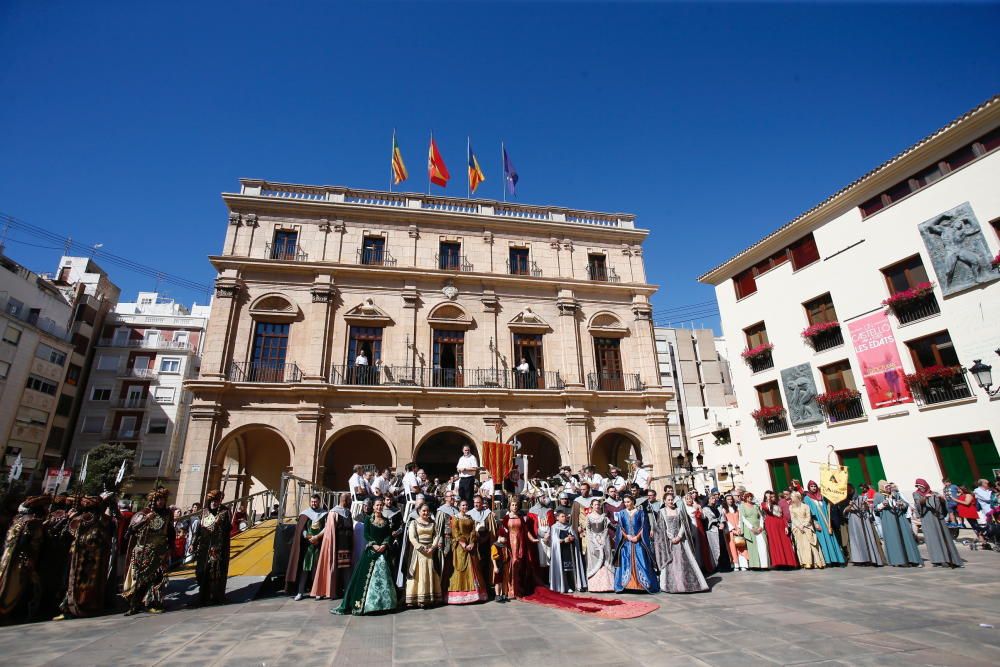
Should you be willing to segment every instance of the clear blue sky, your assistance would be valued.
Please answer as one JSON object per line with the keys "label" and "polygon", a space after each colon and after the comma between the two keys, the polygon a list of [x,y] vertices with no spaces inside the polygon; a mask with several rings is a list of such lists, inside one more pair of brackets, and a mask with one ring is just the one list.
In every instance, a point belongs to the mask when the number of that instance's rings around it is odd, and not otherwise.
{"label": "clear blue sky", "polygon": [[[446,193],[464,196],[465,136],[471,135],[485,171],[484,197],[500,196],[499,143],[503,137],[521,176],[520,201],[635,213],[641,226],[653,231],[645,251],[651,281],[662,286],[654,304],[658,311],[714,300],[713,290],[695,283],[696,277],[908,145],[1000,90],[1000,7],[993,5],[877,5],[529,4],[224,3],[0,2],[0,211],[105,249],[208,284],[214,277],[206,256],[220,251],[227,220],[219,192],[236,190],[238,177],[386,188],[391,130],[397,128],[414,189],[423,189],[427,134],[433,129],[454,178]],[[15,232],[8,236],[7,253],[38,271],[54,271],[58,253],[37,240]],[[154,281],[110,267],[126,298]],[[683,318],[718,325],[700,306]],[[172,287],[172,295],[188,302],[201,295]],[[680,310],[659,317],[678,321]]]}

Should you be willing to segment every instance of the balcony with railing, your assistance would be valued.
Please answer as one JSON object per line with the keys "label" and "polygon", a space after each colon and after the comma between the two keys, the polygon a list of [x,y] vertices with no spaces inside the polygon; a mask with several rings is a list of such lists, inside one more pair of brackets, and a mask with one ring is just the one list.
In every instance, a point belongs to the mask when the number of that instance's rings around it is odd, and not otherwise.
{"label": "balcony with railing", "polygon": [[628,391],[632,392],[643,391],[644,386],[638,373],[625,373],[602,371],[588,373],[587,378],[587,385],[589,390],[594,391]]}
{"label": "balcony with railing", "polygon": [[71,341],[72,335],[67,328],[48,318],[41,316],[39,309],[35,309],[12,298],[5,292],[0,292],[0,310],[5,314],[63,341]]}
{"label": "balcony with railing", "polygon": [[163,340],[158,338],[148,339],[128,339],[100,338],[98,345],[104,347],[116,347],[129,348],[152,349],[159,349],[175,351],[190,351],[192,348],[190,343],[186,341]]}
{"label": "balcony with railing", "polygon": [[291,243],[278,243],[266,242],[265,247],[266,258],[275,260],[304,262],[308,260],[308,254],[304,251],[297,244]]}
{"label": "balcony with railing", "polygon": [[973,394],[966,377],[965,369],[962,370],[951,377],[944,377],[930,380],[923,384],[911,384],[910,388],[919,407],[958,401],[971,398]]}
{"label": "balcony with railing", "polygon": [[134,442],[139,440],[141,432],[139,428],[124,428],[118,427],[108,429],[104,431],[102,440],[112,442]]}
{"label": "balcony with railing", "polygon": [[922,296],[907,301],[891,304],[890,309],[894,314],[901,325],[924,319],[941,313],[940,308],[934,292],[929,292]]}
{"label": "balcony with railing", "polygon": [[511,275],[538,277],[542,277],[542,271],[538,266],[536,262],[520,258],[512,260],[508,258],[507,263],[507,271]]}
{"label": "balcony with railing", "polygon": [[358,264],[369,266],[379,266],[396,267],[397,261],[386,249],[371,247],[366,248],[358,248],[357,253]]}
{"label": "balcony with railing", "polygon": [[450,271],[469,272],[473,272],[473,266],[464,255],[439,254],[435,254],[435,261],[438,269]]}
{"label": "balcony with railing", "polygon": [[760,436],[781,434],[789,432],[789,428],[786,416],[783,415],[759,420],[757,423]]}
{"label": "balcony with railing", "polygon": [[377,364],[372,366],[332,365],[329,378],[330,384],[342,386],[401,386],[455,388],[490,388],[519,390],[564,389],[564,383],[558,371],[536,371],[522,373],[515,370],[495,369],[449,369]]}
{"label": "balcony with railing", "polygon": [[153,380],[157,378],[158,374],[157,370],[154,368],[141,368],[129,367],[119,372],[118,377],[124,379]]}
{"label": "balcony with railing", "polygon": [[844,341],[841,328],[838,326],[820,332],[808,338],[815,352],[822,352],[843,345]]}
{"label": "balcony with railing", "polygon": [[839,402],[821,407],[825,420],[828,425],[849,421],[863,419],[866,415],[862,400],[859,395]]}
{"label": "balcony with railing", "polygon": [[592,281],[616,283],[620,282],[620,278],[613,267],[609,267],[602,264],[588,264],[587,269],[588,279]]}
{"label": "balcony with railing", "polygon": [[148,406],[146,397],[135,398],[133,397],[128,397],[124,398],[119,398],[115,404],[117,409],[130,410],[145,410]]}
{"label": "balcony with railing", "polygon": [[773,368],[774,363],[771,349],[759,353],[753,356],[744,357],[747,364],[751,369],[752,373],[756,373]]}
{"label": "balcony with railing", "polygon": [[297,383],[302,381],[302,373],[296,363],[258,362],[232,362],[227,379],[232,382],[251,383]]}

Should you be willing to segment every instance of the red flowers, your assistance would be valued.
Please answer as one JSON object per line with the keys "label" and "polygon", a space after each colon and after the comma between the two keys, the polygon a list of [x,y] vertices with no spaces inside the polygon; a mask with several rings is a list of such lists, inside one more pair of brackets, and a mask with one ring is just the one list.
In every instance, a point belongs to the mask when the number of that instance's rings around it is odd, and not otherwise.
{"label": "red flowers", "polygon": [[905,380],[908,386],[912,387],[916,386],[923,387],[927,386],[932,380],[950,379],[960,374],[963,369],[959,366],[951,366],[935,365],[917,371],[914,373],[905,375]]}
{"label": "red flowers", "polygon": [[811,325],[801,332],[802,337],[811,339],[827,331],[840,328],[839,322],[835,321],[833,322],[823,322]]}
{"label": "red flowers", "polygon": [[881,302],[883,305],[893,307],[905,304],[925,297],[933,291],[933,284],[929,282],[924,282],[918,284],[911,288],[896,293]]}
{"label": "red flowers", "polygon": [[991,264],[992,268],[996,269],[1000,268],[1000,253],[999,253],[992,259]]}
{"label": "red flowers", "polygon": [[754,359],[763,356],[773,349],[774,345],[770,343],[764,343],[751,348],[745,349],[740,355],[746,360]]}
{"label": "red flowers", "polygon": [[818,394],[815,400],[823,407],[827,409],[833,408],[835,409],[840,408],[860,396],[860,391],[849,389],[845,389]]}
{"label": "red flowers", "polygon": [[769,420],[784,416],[786,410],[781,406],[765,406],[751,412],[751,417],[758,422]]}

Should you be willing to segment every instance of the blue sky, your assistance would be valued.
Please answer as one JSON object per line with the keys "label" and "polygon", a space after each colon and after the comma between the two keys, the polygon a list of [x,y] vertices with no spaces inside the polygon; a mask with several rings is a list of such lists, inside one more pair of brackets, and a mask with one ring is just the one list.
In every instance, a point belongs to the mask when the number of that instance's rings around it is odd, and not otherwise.
{"label": "blue sky", "polygon": [[[454,178],[445,193],[464,197],[465,136],[471,135],[487,178],[480,192],[487,197],[500,196],[499,143],[503,137],[521,176],[520,201],[637,213],[639,225],[652,231],[645,250],[650,279],[662,287],[654,302],[658,319],[718,325],[707,306],[670,310],[715,299],[695,278],[887,158],[1000,90],[999,5],[570,4],[297,3],[53,3],[0,2],[0,212],[206,284],[214,277],[205,256],[220,252],[227,221],[219,192],[236,190],[238,177],[386,188],[391,130],[396,127],[415,190],[426,188],[426,140],[432,128]],[[38,271],[54,271],[59,252],[20,232],[9,232],[6,253]],[[110,267],[126,298],[153,286],[153,279]],[[167,292],[187,302],[204,296],[168,285]]]}

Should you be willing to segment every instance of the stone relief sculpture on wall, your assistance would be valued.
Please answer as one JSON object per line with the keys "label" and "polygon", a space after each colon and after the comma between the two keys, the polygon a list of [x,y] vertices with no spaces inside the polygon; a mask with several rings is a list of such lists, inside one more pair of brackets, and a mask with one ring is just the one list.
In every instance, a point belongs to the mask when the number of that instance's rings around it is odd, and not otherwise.
{"label": "stone relief sculpture on wall", "polygon": [[781,378],[785,391],[788,413],[790,421],[793,426],[801,426],[818,423],[824,420],[816,399],[817,391],[810,363],[804,363],[781,371]]}
{"label": "stone relief sculpture on wall", "polygon": [[964,203],[922,223],[918,227],[929,254],[943,294],[948,295],[979,284],[989,283],[1000,278],[1000,274],[991,270],[991,257],[979,223],[969,203]]}

